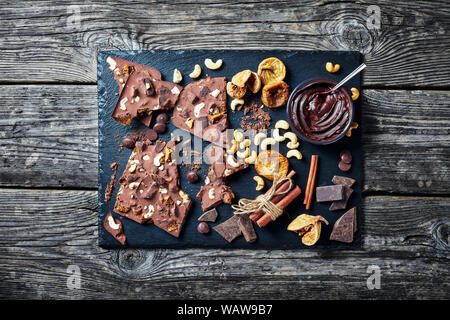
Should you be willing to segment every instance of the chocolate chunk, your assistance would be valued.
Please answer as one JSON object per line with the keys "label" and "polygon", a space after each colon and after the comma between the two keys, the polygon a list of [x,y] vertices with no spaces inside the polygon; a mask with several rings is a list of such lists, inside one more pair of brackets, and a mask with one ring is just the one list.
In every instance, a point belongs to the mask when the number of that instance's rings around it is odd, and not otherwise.
{"label": "chocolate chunk", "polygon": [[356,180],[348,177],[340,176],[334,176],[332,180],[333,183],[337,185],[343,185],[348,187],[352,187]]}
{"label": "chocolate chunk", "polygon": [[218,216],[218,213],[216,209],[214,208],[212,209],[207,211],[202,214],[198,219],[198,221],[211,222],[215,222]]}
{"label": "chocolate chunk", "polygon": [[164,148],[165,147],[165,143],[160,141],[157,141],[155,147],[155,152],[157,153],[161,152]]}
{"label": "chocolate chunk", "polygon": [[199,233],[205,234],[210,232],[210,228],[208,224],[205,222],[200,222],[198,225],[197,229]]}
{"label": "chocolate chunk", "polygon": [[334,211],[344,209],[346,209],[348,201],[351,195],[354,191],[354,190],[349,187],[345,186],[344,187],[344,199],[343,199],[339,201],[334,201],[331,205],[329,209],[330,211]]}
{"label": "chocolate chunk", "polygon": [[133,98],[138,96],[139,95],[139,91],[138,88],[134,87],[133,90],[132,96]]}
{"label": "chocolate chunk", "polygon": [[136,140],[134,138],[128,137],[124,137],[122,142],[123,146],[124,146],[129,149],[133,149],[135,146]]}
{"label": "chocolate chunk", "polygon": [[207,88],[206,86],[202,88],[200,92],[200,96],[203,97],[205,97],[209,92],[208,86]]}
{"label": "chocolate chunk", "polygon": [[255,242],[257,238],[253,225],[251,220],[247,214],[242,214],[240,215],[239,216],[239,220],[238,224],[241,231],[244,236],[245,240],[250,243]]}
{"label": "chocolate chunk", "polygon": [[197,103],[199,99],[195,94],[191,92],[187,92],[186,95],[186,99],[188,102],[192,104],[196,104]]}
{"label": "chocolate chunk", "polygon": [[162,123],[157,123],[153,126],[153,130],[157,133],[164,133],[166,130],[166,124]]}
{"label": "chocolate chunk", "polygon": [[354,239],[354,234],[356,231],[356,225],[357,221],[356,212],[356,207],[354,207],[346,212],[346,213],[337,220],[333,227],[332,232],[330,236],[330,240],[333,240],[346,243],[351,243]]}
{"label": "chocolate chunk", "polygon": [[344,197],[344,186],[342,185],[332,185],[328,186],[316,187],[316,201],[318,202],[322,202],[333,201],[342,200]]}
{"label": "chocolate chunk", "polygon": [[349,171],[350,170],[352,165],[350,164],[348,164],[341,160],[338,165],[339,169],[345,172]]}
{"label": "chocolate chunk", "polygon": [[155,187],[152,187],[146,190],[142,193],[142,198],[147,199],[152,199],[156,193],[157,191],[156,185]]}
{"label": "chocolate chunk", "polygon": [[201,131],[202,130],[208,126],[208,118],[206,117],[201,117],[199,118],[195,121],[195,125],[200,127]]}
{"label": "chocolate chunk", "polygon": [[347,164],[350,164],[352,161],[352,156],[350,152],[351,151],[345,150],[344,150],[340,152],[340,156],[341,160]]}
{"label": "chocolate chunk", "polygon": [[156,122],[158,123],[162,123],[167,124],[169,121],[169,117],[167,113],[163,113],[159,114],[156,118]]}
{"label": "chocolate chunk", "polygon": [[145,137],[151,141],[155,141],[158,137],[158,135],[156,131],[152,129],[150,129],[146,131],[145,136]]}
{"label": "chocolate chunk", "polygon": [[242,234],[241,230],[240,230],[238,222],[239,222],[239,217],[235,215],[233,215],[233,216],[224,222],[214,227],[213,229],[223,237],[226,241],[231,242]]}
{"label": "chocolate chunk", "polygon": [[146,92],[146,96],[152,97],[155,93],[154,87],[150,79],[146,78],[144,80],[143,78],[144,85],[146,89],[145,94]]}
{"label": "chocolate chunk", "polygon": [[129,174],[127,177],[127,181],[128,183],[135,182],[137,179],[138,181],[139,175],[137,174]]}
{"label": "chocolate chunk", "polygon": [[121,221],[113,217],[111,212],[109,212],[105,218],[104,223],[104,227],[108,233],[109,233],[118,241],[123,245],[127,244],[126,243],[126,237],[124,233],[123,235],[123,227]]}
{"label": "chocolate chunk", "polygon": [[169,101],[168,96],[160,96],[158,102],[159,100],[159,103],[160,107],[165,109],[169,106],[170,100]]}

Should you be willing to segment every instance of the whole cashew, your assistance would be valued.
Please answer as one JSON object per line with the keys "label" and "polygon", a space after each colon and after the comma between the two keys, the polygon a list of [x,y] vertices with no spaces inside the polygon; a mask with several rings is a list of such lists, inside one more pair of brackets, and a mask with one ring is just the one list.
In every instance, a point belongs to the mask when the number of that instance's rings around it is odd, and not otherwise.
{"label": "whole cashew", "polygon": [[280,120],[278,121],[277,121],[275,125],[275,129],[281,129],[288,130],[290,126],[288,122],[284,120]]}
{"label": "whole cashew", "polygon": [[189,77],[193,78],[194,79],[199,77],[202,71],[201,67],[199,66],[201,65],[196,64],[194,68],[194,72],[193,70],[189,75]]}
{"label": "whole cashew", "polygon": [[295,133],[291,132],[286,132],[284,135],[284,137],[290,140],[293,144],[297,143],[298,139],[298,138]]}
{"label": "whole cashew", "polygon": [[255,176],[254,175],[253,180],[257,182],[256,190],[259,191],[263,189],[264,187],[264,180],[259,176]]}
{"label": "whole cashew", "polygon": [[333,65],[333,63],[331,62],[327,62],[326,65],[326,70],[331,73],[335,73],[336,72],[340,69],[340,65],[338,64]]}
{"label": "whole cashew", "polygon": [[280,136],[279,133],[279,129],[274,129],[273,132],[273,137],[276,141],[281,142],[285,140],[287,138],[284,136]]}
{"label": "whole cashew", "polygon": [[242,132],[243,131],[235,130],[233,133],[234,137],[237,142],[240,142],[244,140],[244,136]]}
{"label": "whole cashew", "polygon": [[262,140],[260,146],[261,150],[267,150],[267,146],[269,145],[273,145],[276,144],[276,140],[273,138],[264,138],[266,139]]}
{"label": "whole cashew", "polygon": [[295,142],[289,141],[291,142],[287,143],[287,147],[290,149],[294,149],[298,148],[300,144],[298,143],[300,142],[293,143]]}
{"label": "whole cashew", "polygon": [[181,72],[177,69],[174,69],[173,76],[173,82],[176,83],[180,83],[182,80],[182,76]]}
{"label": "whole cashew", "polygon": [[256,161],[257,157],[257,152],[254,150],[252,151],[250,156],[244,159],[244,162],[247,164],[252,164]]}
{"label": "whole cashew", "polygon": [[227,150],[227,153],[231,155],[237,152],[238,148],[238,143],[237,141],[233,139],[231,142],[232,144],[231,148]]}
{"label": "whole cashew", "polygon": [[247,146],[243,152],[239,151],[237,151],[236,155],[240,158],[244,159],[248,157],[249,157],[250,153],[250,150]]}
{"label": "whole cashew", "polygon": [[239,148],[242,149],[244,149],[250,146],[251,144],[251,140],[249,139],[245,139],[239,144]]}
{"label": "whole cashew", "polygon": [[230,106],[233,111],[235,111],[238,105],[243,105],[245,101],[242,99],[233,99]]}
{"label": "whole cashew", "polygon": [[356,88],[351,88],[352,96],[351,95],[352,100],[356,100],[358,99],[360,94],[358,89]]}
{"label": "whole cashew", "polygon": [[302,159],[302,154],[297,150],[289,150],[287,153],[287,158],[295,157],[296,158],[299,160]]}
{"label": "whole cashew", "polygon": [[206,59],[205,59],[204,63],[207,68],[212,70],[216,70],[220,68],[221,67],[223,62],[222,59],[217,60],[215,63],[210,59],[208,58]]}
{"label": "whole cashew", "polygon": [[235,168],[239,167],[239,163],[237,163],[232,155],[228,155],[227,158],[227,163],[233,167]]}
{"label": "whole cashew", "polygon": [[254,137],[254,144],[257,146],[259,146],[263,138],[264,139],[268,136],[265,133],[261,132],[257,133]]}

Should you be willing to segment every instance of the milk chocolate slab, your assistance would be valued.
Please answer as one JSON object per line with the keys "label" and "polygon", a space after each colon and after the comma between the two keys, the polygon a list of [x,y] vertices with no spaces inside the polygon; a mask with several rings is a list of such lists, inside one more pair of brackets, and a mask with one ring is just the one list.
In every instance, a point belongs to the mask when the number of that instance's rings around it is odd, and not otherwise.
{"label": "milk chocolate slab", "polygon": [[105,218],[104,223],[104,227],[108,233],[109,233],[118,241],[123,245],[127,244],[126,243],[126,237],[124,233],[123,235],[123,227],[121,221],[113,217],[111,212],[109,212]]}
{"label": "milk chocolate slab", "polygon": [[240,214],[242,215],[238,215],[239,219],[238,224],[241,231],[246,241],[250,243],[254,242],[257,240],[257,236],[254,229],[252,222],[252,221],[247,214]]}
{"label": "milk chocolate slab", "polygon": [[231,242],[242,234],[241,230],[239,226],[239,217],[235,215],[233,215],[233,216],[224,222],[214,227],[213,229],[220,234],[223,238],[229,242]]}
{"label": "milk chocolate slab", "polygon": [[318,202],[322,202],[335,201],[342,200],[344,197],[344,189],[343,185],[332,185],[328,186],[316,187],[316,201]]}
{"label": "milk chocolate slab", "polygon": [[203,222],[214,222],[217,220],[218,214],[217,210],[214,208],[212,209],[207,211],[202,214],[198,219],[198,221]]}
{"label": "milk chocolate slab", "polygon": [[346,209],[348,201],[351,195],[354,191],[354,190],[347,186],[344,186],[344,199],[343,199],[339,201],[335,201],[331,204],[329,209],[330,211],[334,211],[339,210]]}
{"label": "milk chocolate slab", "polygon": [[214,78],[208,77],[192,83],[186,86],[180,96],[173,113],[172,123],[177,127],[201,138],[221,146],[226,146],[227,137],[226,130],[229,126],[227,115],[226,100],[226,78],[222,77]]}
{"label": "milk chocolate slab", "polygon": [[139,141],[131,155],[122,176],[119,180],[120,186],[115,204],[114,211],[123,216],[142,224],[153,222],[158,227],[178,238],[191,205],[191,198],[179,188],[179,179],[178,168],[175,162],[171,160],[171,155],[175,147],[175,141],[169,141],[167,144],[163,141],[158,141],[153,146],[149,140],[143,142]]}
{"label": "milk chocolate slab", "polygon": [[[113,73],[115,79],[119,87],[119,96],[120,96],[130,74],[134,71],[145,71],[149,73],[153,79],[160,80],[162,79],[160,71],[154,68],[140,64],[134,63],[130,61],[111,56],[107,57],[107,61],[109,68]],[[138,120],[144,124],[144,125],[149,126],[152,118],[152,114],[148,115],[144,115]]]}
{"label": "milk chocolate slab", "polygon": [[348,187],[352,187],[356,181],[357,180],[348,177],[340,176],[334,176],[332,180],[333,184],[338,185],[343,185]]}
{"label": "milk chocolate slab", "polygon": [[338,219],[333,227],[332,232],[330,236],[330,240],[333,240],[346,243],[350,243],[353,242],[354,234],[357,230],[356,225],[357,224],[356,217],[356,206],[345,213],[345,214]]}
{"label": "milk chocolate slab", "polygon": [[128,78],[125,86],[119,96],[118,101],[112,114],[113,119],[123,124],[129,125],[134,118],[142,118],[151,115],[154,110],[169,110],[174,107],[182,90],[181,86],[165,81],[153,79],[148,71],[134,71]]}

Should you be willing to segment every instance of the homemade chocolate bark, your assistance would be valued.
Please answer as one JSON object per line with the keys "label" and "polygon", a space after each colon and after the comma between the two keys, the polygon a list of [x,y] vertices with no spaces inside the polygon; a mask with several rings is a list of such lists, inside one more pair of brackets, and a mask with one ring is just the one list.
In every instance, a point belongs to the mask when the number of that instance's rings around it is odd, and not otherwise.
{"label": "homemade chocolate bark", "polygon": [[142,224],[147,223],[152,223],[174,236],[178,237],[180,233],[191,205],[191,200],[188,195],[179,188],[179,178],[178,169],[175,162],[170,159],[176,143],[172,140],[167,143],[159,140],[153,146],[149,140],[143,142],[139,141],[129,159],[126,167],[122,176],[119,180],[120,186],[117,196],[114,211],[123,216]]}
{"label": "homemade chocolate bark", "polygon": [[[119,96],[120,96],[130,74],[134,71],[145,71],[149,73],[152,79],[161,80],[161,74],[158,70],[154,68],[115,57],[109,56],[107,59],[107,61],[109,68],[113,73],[115,79],[119,87]],[[148,115],[144,115],[138,120],[144,124],[144,125],[149,126],[152,118],[152,114]]]}
{"label": "homemade chocolate bark", "polygon": [[121,221],[113,217],[111,212],[109,212],[105,218],[104,223],[104,227],[108,233],[109,233],[118,241],[123,245],[127,244],[126,243],[126,237],[124,233],[123,235],[123,227]]}
{"label": "homemade chocolate bark", "polygon": [[186,86],[180,96],[173,113],[172,123],[177,127],[201,138],[221,146],[226,146],[227,137],[226,136],[226,130],[229,126],[227,117],[226,96],[226,78],[223,77],[215,78],[208,77],[192,83]]}
{"label": "homemade chocolate bark", "polygon": [[123,124],[130,125],[132,118],[142,118],[151,115],[153,111],[160,110],[168,110],[174,107],[182,90],[181,86],[165,81],[153,79],[148,71],[134,71],[128,78],[126,84],[119,96],[118,101],[112,114],[113,119]]}

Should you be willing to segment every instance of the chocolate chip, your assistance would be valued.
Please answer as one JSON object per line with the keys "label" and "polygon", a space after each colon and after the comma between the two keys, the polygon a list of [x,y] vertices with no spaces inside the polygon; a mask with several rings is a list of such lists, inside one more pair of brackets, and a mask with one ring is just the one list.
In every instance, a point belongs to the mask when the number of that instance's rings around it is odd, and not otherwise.
{"label": "chocolate chip", "polygon": [[139,91],[138,88],[134,87],[133,89],[132,96],[133,98],[138,96],[139,95]]}
{"label": "chocolate chip", "polygon": [[350,170],[352,165],[350,164],[348,164],[341,160],[338,165],[339,169],[345,172]]}
{"label": "chocolate chip", "polygon": [[200,222],[198,225],[197,229],[199,233],[205,234],[210,232],[210,228],[208,224],[205,222]]}
{"label": "chocolate chip", "polygon": [[143,80],[146,90],[146,92],[145,92],[147,96],[153,96],[155,93],[155,91],[152,83],[150,79],[146,78],[144,79]]}
{"label": "chocolate chip", "polygon": [[199,100],[197,96],[191,92],[188,92],[186,95],[186,100],[192,104],[194,104]]}
{"label": "chocolate chip", "polygon": [[341,160],[347,164],[350,164],[352,161],[352,157],[351,152],[347,150],[344,150],[340,152],[340,156]]}
{"label": "chocolate chip", "polygon": [[159,94],[163,96],[167,96],[171,93],[170,92],[169,88],[165,87],[166,86],[161,86],[158,90]]}
{"label": "chocolate chip", "polygon": [[136,140],[134,138],[128,137],[124,137],[123,141],[122,142],[123,146],[124,146],[129,149],[133,149],[135,146]]}
{"label": "chocolate chip", "polygon": [[204,97],[209,93],[209,89],[207,87],[203,87],[200,92],[200,96],[203,97]]}
{"label": "chocolate chip", "polygon": [[145,137],[151,141],[155,141],[158,137],[158,135],[156,131],[152,129],[150,129],[146,131],[145,136]]}
{"label": "chocolate chip", "polygon": [[156,118],[156,122],[159,123],[163,123],[165,124],[169,122],[169,117],[167,113],[163,113],[159,114]]}
{"label": "chocolate chip", "polygon": [[196,173],[198,172],[193,171],[189,171],[186,176],[187,179],[189,183],[194,183],[198,182],[199,178],[198,174]]}
{"label": "chocolate chip", "polygon": [[134,182],[140,177],[136,174],[130,174],[129,176],[128,174],[127,180],[129,183]]}
{"label": "chocolate chip", "polygon": [[164,109],[167,108],[170,102],[169,98],[167,97],[169,96],[160,96],[159,99],[159,103],[160,107]]}
{"label": "chocolate chip", "polygon": [[153,130],[157,133],[164,133],[166,130],[166,124],[162,123],[157,123],[153,126]]}
{"label": "chocolate chip", "polygon": [[155,152],[157,153],[161,152],[164,148],[165,147],[165,143],[158,141],[157,142],[155,146]]}

